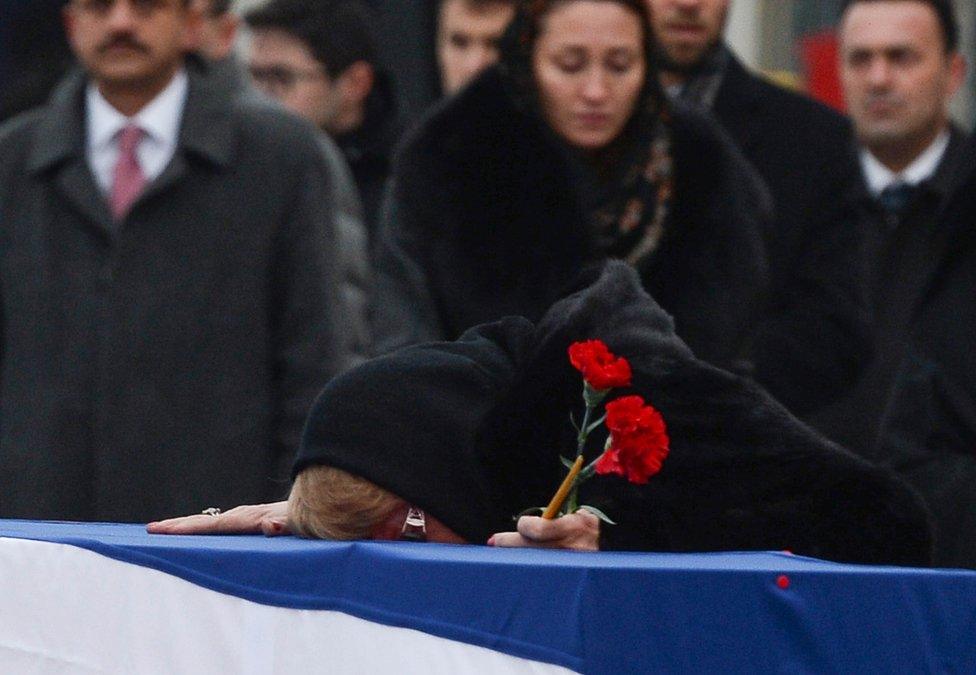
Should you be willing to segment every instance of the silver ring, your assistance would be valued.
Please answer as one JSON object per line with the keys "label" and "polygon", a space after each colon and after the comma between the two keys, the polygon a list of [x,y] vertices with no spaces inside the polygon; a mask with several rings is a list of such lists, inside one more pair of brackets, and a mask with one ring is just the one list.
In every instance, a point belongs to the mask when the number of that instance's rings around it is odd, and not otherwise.
{"label": "silver ring", "polygon": [[206,515],[218,517],[221,513],[221,509],[214,507],[210,507],[203,510],[200,514]]}

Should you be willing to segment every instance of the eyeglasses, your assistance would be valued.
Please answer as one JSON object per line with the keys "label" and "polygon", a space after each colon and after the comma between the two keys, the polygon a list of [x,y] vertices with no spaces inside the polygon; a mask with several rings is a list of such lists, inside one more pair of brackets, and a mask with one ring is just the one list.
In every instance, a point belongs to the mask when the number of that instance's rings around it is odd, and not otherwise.
{"label": "eyeglasses", "polygon": [[301,70],[278,66],[261,67],[253,66],[248,69],[253,82],[272,95],[284,93],[292,90],[299,81],[316,79],[324,77],[326,73],[321,69],[313,69]]}
{"label": "eyeglasses", "polygon": [[[135,14],[143,17],[148,17],[158,10],[164,9],[175,5],[180,0],[128,0],[128,3]],[[73,0],[73,4],[81,10],[94,14],[101,15],[108,14],[119,0]]]}
{"label": "eyeglasses", "polygon": [[400,539],[404,541],[427,542],[426,519],[424,511],[418,508],[411,506],[408,511],[401,530]]}

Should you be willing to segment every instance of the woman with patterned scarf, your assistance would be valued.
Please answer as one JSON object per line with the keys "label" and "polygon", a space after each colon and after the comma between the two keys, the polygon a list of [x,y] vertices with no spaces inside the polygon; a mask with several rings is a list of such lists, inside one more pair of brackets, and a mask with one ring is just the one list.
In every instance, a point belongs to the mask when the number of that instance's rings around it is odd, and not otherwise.
{"label": "woman with patterned scarf", "polygon": [[535,0],[521,3],[503,42],[501,62],[440,107],[409,137],[400,152],[388,193],[376,262],[374,332],[378,351],[385,352],[409,343],[455,338],[468,327],[507,315],[521,315],[535,321],[561,295],[585,265],[608,258],[624,259],[636,268],[647,291],[675,318],[678,332],[700,358],[731,370],[749,371],[748,331],[762,307],[767,287],[764,238],[770,217],[768,197],[760,180],[714,122],[699,113],[667,101],[658,84],[645,5],[641,0]]}

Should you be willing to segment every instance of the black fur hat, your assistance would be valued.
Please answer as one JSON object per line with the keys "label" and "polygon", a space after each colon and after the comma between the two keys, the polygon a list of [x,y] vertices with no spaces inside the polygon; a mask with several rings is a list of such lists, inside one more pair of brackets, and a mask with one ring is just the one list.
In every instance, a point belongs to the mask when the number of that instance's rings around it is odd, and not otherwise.
{"label": "black fur hat", "polygon": [[475,445],[475,435],[493,406],[506,393],[533,333],[533,324],[522,318],[510,318],[468,330],[458,341],[415,346],[369,361],[331,381],[323,390],[309,415],[293,470],[293,476],[310,464],[328,464],[362,477],[424,509],[470,541],[483,541],[504,522],[493,508],[494,499]]}

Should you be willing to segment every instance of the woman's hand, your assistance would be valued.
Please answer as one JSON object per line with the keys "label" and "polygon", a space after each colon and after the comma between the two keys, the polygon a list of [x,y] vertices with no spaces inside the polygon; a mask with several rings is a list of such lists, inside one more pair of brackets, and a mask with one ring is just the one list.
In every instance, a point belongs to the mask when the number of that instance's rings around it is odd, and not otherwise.
{"label": "woman's hand", "polygon": [[591,551],[599,550],[600,521],[594,514],[584,511],[577,512],[550,521],[537,516],[524,516],[519,519],[517,525],[517,532],[506,532],[494,534],[487,542],[489,546],[551,548]]}
{"label": "woman's hand", "polygon": [[239,534],[263,532],[267,536],[290,534],[287,523],[287,501],[265,504],[240,506],[216,515],[200,514],[174,518],[148,524],[146,530],[152,534]]}

